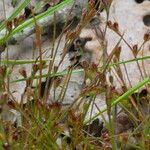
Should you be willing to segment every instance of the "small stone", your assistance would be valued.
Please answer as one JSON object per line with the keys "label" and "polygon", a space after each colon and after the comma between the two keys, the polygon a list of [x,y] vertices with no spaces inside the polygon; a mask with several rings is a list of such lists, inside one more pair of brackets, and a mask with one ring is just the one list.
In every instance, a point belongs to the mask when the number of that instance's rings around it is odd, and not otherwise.
{"label": "small stone", "polygon": [[123,112],[119,113],[121,114],[118,114],[116,122],[116,133],[118,134],[126,131],[130,129],[133,125],[128,115]]}

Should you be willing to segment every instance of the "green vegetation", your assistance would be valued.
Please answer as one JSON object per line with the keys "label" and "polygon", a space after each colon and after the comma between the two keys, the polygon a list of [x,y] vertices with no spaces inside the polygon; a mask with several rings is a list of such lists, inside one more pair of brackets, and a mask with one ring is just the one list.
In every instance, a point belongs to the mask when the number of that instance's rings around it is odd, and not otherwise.
{"label": "green vegetation", "polygon": [[[29,0],[22,0],[9,17],[0,24],[0,32],[6,30],[6,34],[0,37],[0,46],[6,43],[6,50],[7,52],[8,41],[11,37],[21,32],[25,29],[35,25],[35,42],[33,46],[39,53],[39,57],[31,60],[10,60],[7,55],[6,59],[1,59],[0,74],[0,149],[13,150],[24,150],[28,149],[35,150],[60,150],[58,149],[67,150],[81,149],[86,150],[111,150],[123,149],[127,146],[133,149],[142,150],[146,150],[150,149],[150,131],[149,100],[150,100],[149,87],[150,77],[144,71],[146,66],[138,67],[141,74],[141,80],[137,85],[130,88],[126,85],[121,67],[134,62],[139,66],[139,62],[147,60],[150,56],[146,56],[138,57],[138,53],[146,43],[150,41],[150,33],[143,33],[143,44],[131,46],[124,38],[123,33],[120,32],[118,23],[109,21],[110,9],[112,1],[99,0],[95,2],[91,0],[84,6],[83,11],[78,24],[72,31],[68,29],[71,21],[66,16],[66,20],[62,27],[61,32],[58,36],[56,35],[58,22],[55,19],[57,11],[70,5],[74,6],[74,0],[64,0],[59,3],[36,15],[37,11],[46,4],[42,0],[32,9]],[[99,66],[93,63],[83,61],[80,65],[80,69],[75,66],[70,66],[63,71],[59,71],[59,67],[64,60],[66,50],[72,45],[74,40],[78,37],[83,28],[87,26],[98,11],[104,9],[107,15],[104,30],[102,30],[102,37],[96,37],[101,40],[103,55],[103,65]],[[43,58],[41,41],[42,27],[37,23],[49,15],[54,16],[54,22],[52,29],[51,41],[53,41],[50,58]],[[64,106],[63,101],[67,90],[71,75],[81,73],[85,73],[84,86],[81,90],[79,96],[75,98],[72,104]],[[108,56],[107,52],[107,44],[106,33],[108,29],[117,34],[121,38]],[[134,59],[124,61],[120,60],[121,46],[120,41],[125,42],[133,54]],[[61,38],[65,33],[66,41],[63,51],[63,56],[58,65],[55,65],[59,42],[56,42],[56,38]],[[11,91],[9,87],[19,83],[25,83],[24,91],[19,101]],[[96,97],[102,93],[106,97],[102,100],[106,102],[106,107],[101,110],[95,101]],[[4,114],[11,109],[17,111],[17,119],[14,121],[8,121]],[[114,85],[114,76],[109,75],[108,81],[106,76],[112,71],[115,71],[118,81],[121,85],[121,92],[116,89]],[[61,88],[59,99],[49,100],[49,94],[53,87],[54,96],[57,89]],[[10,80],[13,70],[17,66],[19,69],[20,77],[15,80]],[[31,8],[31,13],[29,18],[25,18],[22,14],[22,12],[28,4]],[[23,66],[24,64],[31,65],[31,72],[29,75]],[[124,114],[120,120],[119,113],[116,108],[119,107],[119,111]],[[124,127],[122,130],[117,126],[123,122]],[[96,108],[99,113],[93,114],[92,110]],[[102,123],[97,122],[97,118],[102,118]],[[43,73],[43,69],[47,69],[47,73]],[[46,79],[43,87],[42,79]],[[15,18],[17,21],[17,25],[11,25],[15,23]],[[143,111],[144,108],[148,110],[144,114]],[[146,107],[141,108],[141,103]],[[80,47],[80,54],[83,47]],[[107,119],[105,114],[109,115]],[[87,115],[89,111],[91,115]],[[61,143],[57,142],[61,139]],[[128,125],[127,130],[125,125]],[[36,86],[33,85],[35,81]],[[136,141],[135,143],[132,139]]]}

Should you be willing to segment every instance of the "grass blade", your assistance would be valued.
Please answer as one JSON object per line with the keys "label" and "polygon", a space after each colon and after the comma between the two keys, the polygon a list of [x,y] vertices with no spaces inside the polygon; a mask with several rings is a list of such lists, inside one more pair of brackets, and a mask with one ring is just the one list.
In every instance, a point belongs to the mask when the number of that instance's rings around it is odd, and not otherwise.
{"label": "grass blade", "polygon": [[[150,77],[147,78],[143,80],[135,86],[133,87],[125,93],[117,98],[118,99],[112,100],[111,108],[113,106],[114,106],[120,102],[126,99],[137,90],[149,82],[150,82]],[[108,109],[106,108],[102,109],[104,110],[100,110],[102,111],[93,116],[90,120],[86,120],[85,123],[86,124],[93,120],[103,113]]]}
{"label": "grass blade", "polygon": [[[1,60],[1,64],[6,65],[4,64],[15,65],[27,64],[39,62],[39,60],[35,60],[31,59],[33,60]],[[41,61],[46,62],[52,60],[50,59],[44,59]]]}
{"label": "grass blade", "polygon": [[[124,64],[132,62],[139,60],[141,60],[150,59],[150,56],[143,56],[145,57],[141,57],[134,59],[123,61],[122,61],[115,63],[110,64],[109,67],[112,67],[119,64]],[[55,74],[51,74],[51,75],[52,76],[56,76],[65,75],[67,74],[67,71],[63,71],[59,72]],[[84,69],[75,69],[71,72],[74,74],[75,73],[80,73],[84,71]],[[20,79],[12,81],[13,83],[16,82],[25,81],[25,79],[23,78],[21,79]],[[45,74],[42,76],[43,78],[46,77],[50,76],[50,75],[46,74]],[[38,76],[35,77],[36,79],[40,77]]]}
{"label": "grass blade", "polygon": [[[4,43],[7,39],[17,33],[22,31],[24,29],[34,24],[34,19],[32,18],[28,20],[23,23],[14,29],[8,34],[0,38],[0,43]],[[53,14],[53,13],[66,5],[67,5],[73,1],[71,0],[66,0],[61,3],[55,6],[50,9],[49,9],[46,11],[36,16],[35,17],[36,21],[38,21],[45,17],[47,17],[49,15]]]}
{"label": "grass blade", "polygon": [[[15,10],[16,11],[12,11],[14,12],[9,16],[7,20],[11,20],[17,16],[21,11],[21,10],[25,8],[30,1],[31,0],[23,0],[17,7]],[[0,26],[0,31],[4,29],[5,27],[5,20]]]}

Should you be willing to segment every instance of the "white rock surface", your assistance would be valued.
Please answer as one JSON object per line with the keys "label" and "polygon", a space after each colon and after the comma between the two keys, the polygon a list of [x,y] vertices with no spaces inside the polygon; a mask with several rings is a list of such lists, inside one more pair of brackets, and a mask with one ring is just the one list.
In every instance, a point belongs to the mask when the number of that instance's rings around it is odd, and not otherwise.
{"label": "white rock surface", "polygon": [[[111,7],[110,14],[110,20],[113,22],[118,22],[120,31],[124,33],[124,37],[127,42],[132,46],[136,44],[140,47],[143,41],[143,37],[145,33],[150,32],[150,25],[149,27],[144,25],[143,20],[143,16],[147,14],[150,14],[150,1],[145,0],[144,2],[139,4],[137,3],[133,0],[123,1],[125,0],[114,0],[114,1]],[[135,85],[140,81],[141,81],[141,76],[136,62],[132,62],[134,63],[130,63],[126,64],[127,70],[133,87]],[[108,46],[108,52],[110,53],[112,49],[119,40],[120,38],[113,32],[109,30],[108,30],[107,34]],[[128,46],[122,41],[120,45],[121,45],[122,49],[121,56],[120,60],[129,60],[134,58],[132,53]],[[142,48],[144,51],[144,56],[146,56],[150,54],[150,42],[148,42]],[[148,66],[150,62],[148,59],[144,61],[148,73],[150,70]],[[122,64],[122,70],[123,70],[127,85],[128,84],[129,86],[129,82],[127,80],[125,70]],[[140,51],[138,56],[140,57],[142,52]],[[119,84],[117,82],[117,84],[119,88]],[[141,64],[141,61],[138,62]]]}
{"label": "white rock surface", "polygon": [[[128,43],[132,46],[132,45],[136,44],[140,45],[143,41],[143,37],[146,32],[150,31],[150,26],[145,26],[143,22],[143,16],[150,13],[150,1],[146,0],[143,3],[139,4],[132,0],[124,1],[126,0],[113,0],[113,2],[110,11],[110,20],[113,22],[118,22],[120,31],[124,33],[124,37]],[[12,59],[32,59],[32,42],[33,36],[30,36],[18,45],[11,46],[13,45],[8,46],[9,57]],[[71,81],[65,97],[65,102],[72,102],[76,96],[80,93],[80,89],[82,89],[83,78],[82,74],[74,75],[72,76]],[[86,29],[81,33],[82,37],[90,36],[94,37],[93,41],[87,42],[86,47],[92,51],[94,49],[93,58],[92,56],[94,62],[98,55],[99,58],[102,53],[102,49],[98,39],[96,39],[94,32],[90,30],[90,31]],[[133,87],[135,85],[141,80],[141,76],[138,68],[136,62],[132,63],[126,64],[127,70]],[[107,30],[107,37],[108,46],[107,48],[109,54],[120,38],[116,34],[110,30]],[[25,83],[10,84],[10,86],[12,91],[15,89],[14,95],[18,101],[20,101],[21,95],[24,91]],[[121,56],[121,60],[129,60],[134,58],[133,55],[127,45],[122,41],[120,45],[121,45],[122,49]],[[61,53],[62,53],[65,42],[65,36],[61,41],[56,59],[56,64],[58,63],[61,57]],[[101,108],[105,108],[104,97],[102,98],[97,98],[96,101],[97,105]],[[18,73],[19,66],[14,68],[11,80],[14,80],[20,77]],[[144,50],[144,56],[149,55],[150,47],[150,42],[141,48]],[[43,49],[47,49],[49,55],[52,42],[44,42],[43,45]],[[67,58],[67,56],[62,64],[60,71],[64,69],[70,64]],[[147,71],[150,73],[149,65],[150,61],[148,60],[144,60]],[[121,66],[127,84],[129,85],[125,71],[123,66]],[[115,79],[115,83],[118,89],[120,87],[120,83]],[[25,66],[30,73],[31,67]],[[94,107],[94,113],[99,112]],[[106,13],[101,13],[102,17],[104,17]],[[5,58],[5,54],[3,54],[3,58]],[[0,12],[2,12],[1,8],[0,6]],[[139,55],[141,57],[141,51]],[[76,88],[77,92],[74,91]],[[77,82],[74,84],[72,83]],[[0,5],[1,7],[1,2]],[[140,62],[141,65],[141,61]]]}

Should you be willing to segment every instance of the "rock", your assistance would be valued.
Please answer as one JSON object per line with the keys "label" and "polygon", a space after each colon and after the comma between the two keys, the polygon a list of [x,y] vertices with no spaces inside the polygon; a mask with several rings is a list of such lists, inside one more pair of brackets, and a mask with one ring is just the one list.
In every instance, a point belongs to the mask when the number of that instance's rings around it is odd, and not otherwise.
{"label": "rock", "polygon": [[[121,33],[124,33],[124,37],[128,43],[132,46],[132,45],[136,44],[140,45],[143,41],[144,32],[145,34],[149,28],[149,23],[144,23],[144,16],[149,15],[150,2],[146,0],[140,3],[133,0],[123,1],[125,0],[113,0],[112,7],[111,5],[109,19],[113,22],[118,22]],[[85,38],[93,38],[85,44],[85,48],[89,50],[92,55],[91,58],[92,62],[99,63],[104,64],[100,61],[101,55],[102,57],[103,51],[102,40],[98,38],[92,26],[91,30],[88,26],[80,33],[80,37]],[[32,42],[35,37],[32,35],[23,41],[18,45],[9,45],[8,47],[9,59],[31,59],[33,51],[32,50]],[[64,102],[71,103],[77,98],[79,94],[83,87],[84,77],[84,72],[80,71],[81,73],[73,74],[69,83],[69,88],[68,88],[64,98]],[[131,86],[137,85],[136,84],[143,79],[142,78],[138,67],[136,62],[126,64],[126,66],[129,78],[130,76]],[[120,37],[113,32],[112,30],[108,29],[106,33],[107,46],[107,50],[109,54],[118,41],[119,41]],[[10,90],[15,97],[17,101],[20,101],[22,92],[24,92],[25,82],[16,83],[10,84]],[[123,41],[119,44],[122,48],[120,60],[126,60],[133,59],[134,57],[129,47]],[[100,111],[97,108],[98,106],[100,110],[105,108],[105,93],[97,96],[95,101],[97,107],[94,104],[93,115]],[[46,41],[42,43],[42,50],[47,52],[43,54],[43,58],[49,58],[50,54],[53,44],[52,39],[51,41],[47,39]],[[55,63],[56,67],[61,59],[63,50],[65,43],[65,34],[60,41],[60,44],[56,56]],[[100,28],[99,29],[103,31],[105,22],[106,14],[104,10],[100,15],[100,21],[93,23],[94,24],[99,24]],[[66,69],[70,65],[69,58],[68,54],[67,54],[59,69],[59,71]],[[19,66],[14,66],[12,75],[9,79],[14,80],[20,78],[18,71]],[[129,83],[124,66],[122,64],[121,68],[125,82],[130,87]],[[144,55],[148,55],[149,51],[150,43],[148,42],[143,49]],[[9,4],[12,3],[7,1],[6,4],[7,4],[6,9],[8,10],[7,15],[8,17],[13,9]],[[119,81],[114,77],[114,86],[119,89],[122,85],[121,86]],[[31,69],[31,65],[23,65],[27,68],[27,71],[30,75]],[[144,60],[145,67],[149,65],[149,60]],[[0,2],[0,11],[3,12],[2,2]],[[2,55],[2,59],[5,59],[6,51]],[[56,41],[55,49],[59,41],[59,36]],[[35,57],[38,56],[38,49],[35,52]],[[147,73],[150,73],[149,67],[146,67]],[[138,56],[142,56],[142,49],[138,55]],[[60,93],[61,89],[59,86],[58,93]],[[87,116],[90,116],[90,110],[87,114]],[[50,99],[54,100],[53,94]],[[141,62],[139,60],[140,66],[142,66]],[[100,32],[98,37],[101,37]],[[112,73],[113,76],[115,75]],[[89,108],[92,109],[92,107]]]}
{"label": "rock", "polygon": [[103,128],[103,122],[101,122],[98,118],[94,120],[93,120],[91,124],[85,126],[84,129],[86,132],[94,136],[95,137],[100,137],[101,136],[101,132]]}
{"label": "rock", "polygon": [[128,115],[123,112],[122,112],[118,114],[116,121],[116,134],[118,134],[124,132],[125,132],[133,127],[133,125]]}

